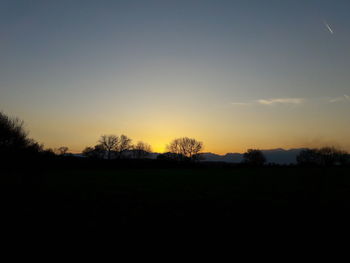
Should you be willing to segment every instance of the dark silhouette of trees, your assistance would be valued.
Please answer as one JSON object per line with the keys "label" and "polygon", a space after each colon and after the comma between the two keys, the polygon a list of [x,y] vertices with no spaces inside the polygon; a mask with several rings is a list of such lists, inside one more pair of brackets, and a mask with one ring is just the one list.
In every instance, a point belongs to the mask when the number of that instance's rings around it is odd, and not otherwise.
{"label": "dark silhouette of trees", "polygon": [[301,165],[315,165],[319,163],[319,155],[317,151],[317,149],[304,149],[306,150],[302,150],[297,156],[296,159],[298,164]]}
{"label": "dark silhouette of trees", "polygon": [[92,147],[86,147],[82,152],[83,156],[88,157],[92,157],[92,152],[93,154],[94,148]]}
{"label": "dark silhouette of trees", "polygon": [[340,165],[345,164],[346,160],[347,153],[344,151],[337,149],[334,147],[324,147],[318,150],[318,151],[321,161],[321,165],[328,166],[336,165]]}
{"label": "dark silhouette of trees", "polygon": [[106,153],[104,148],[100,145],[97,145],[93,147],[87,147],[83,150],[82,154],[86,157],[96,159],[103,159],[105,157],[105,153]]}
{"label": "dark silhouette of trees", "polygon": [[121,158],[124,152],[130,150],[132,150],[132,143],[131,145],[132,140],[125,135],[118,136],[114,135],[102,135],[99,140],[99,144],[94,147],[88,147],[84,149],[83,154],[88,157],[95,158],[106,158],[110,160],[111,159],[116,157],[117,158]]}
{"label": "dark silhouette of trees", "polygon": [[107,155],[107,159],[111,159],[111,155],[112,151],[116,148],[119,141],[119,139],[117,136],[113,135],[102,135],[99,140],[99,143],[104,150],[106,151]]}
{"label": "dark silhouette of trees", "polygon": [[192,138],[184,137],[182,138],[178,138],[173,140],[167,147],[168,151],[171,153],[175,154],[181,159],[183,159],[196,160],[198,155],[203,148],[203,143],[196,140]]}
{"label": "dark silhouette of trees", "polygon": [[139,159],[145,158],[150,155],[150,154],[152,150],[150,145],[141,141],[140,140],[137,144],[132,146],[132,150],[134,158]]}
{"label": "dark silhouette of trees", "polygon": [[250,165],[255,166],[263,166],[266,161],[266,159],[264,155],[261,150],[255,149],[248,149],[243,155],[243,162]]}
{"label": "dark silhouette of trees", "polygon": [[69,149],[68,147],[64,146],[60,147],[54,151],[58,153],[57,154],[62,156],[66,155]]}
{"label": "dark silhouette of trees", "polygon": [[316,149],[306,149],[300,152],[296,159],[297,159],[297,163],[300,165],[317,165],[324,166],[343,165],[347,164],[349,161],[349,155],[344,151],[338,149],[334,147],[322,147],[324,148]]}
{"label": "dark silhouette of trees", "polygon": [[17,118],[11,118],[5,115],[4,113],[0,112],[0,149],[7,152],[12,151],[23,149],[28,146],[29,143],[27,137],[27,133],[24,129],[24,125],[23,121],[22,121]]}
{"label": "dark silhouette of trees", "polygon": [[56,156],[55,151],[51,148],[46,148],[48,149],[43,149],[41,153],[42,157],[50,158],[54,158]]}
{"label": "dark silhouette of trees", "polygon": [[157,156],[157,160],[167,161],[171,161],[184,160],[186,159],[186,157],[180,154],[179,154],[168,152],[160,154]]}
{"label": "dark silhouette of trees", "polygon": [[124,152],[132,149],[132,140],[125,135],[121,135],[120,137],[117,137],[117,143],[114,150],[115,150],[116,153],[118,158],[120,158],[122,157]]}
{"label": "dark silhouette of trees", "polygon": [[12,118],[6,115],[2,112],[0,112],[0,156],[10,158],[14,157],[19,158],[25,155],[27,156],[41,152],[43,150],[43,146],[39,144],[32,139],[28,138],[28,132],[24,128],[24,122],[18,118]]}

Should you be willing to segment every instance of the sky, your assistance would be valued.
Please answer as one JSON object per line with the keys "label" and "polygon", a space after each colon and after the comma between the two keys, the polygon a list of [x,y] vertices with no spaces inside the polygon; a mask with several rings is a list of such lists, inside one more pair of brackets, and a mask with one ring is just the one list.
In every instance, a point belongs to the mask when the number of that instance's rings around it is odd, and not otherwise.
{"label": "sky", "polygon": [[135,142],[142,140],[152,145],[154,151],[162,152],[172,139],[185,136],[204,142],[204,150],[221,154],[229,152],[243,152],[249,148],[265,149],[334,146],[350,151],[350,21],[348,0],[230,0],[192,0],[160,0],[70,1],[0,0],[0,110],[9,115],[23,119],[31,137],[49,147],[68,146],[72,152],[79,152],[87,146],[94,146],[102,134],[126,134]]}

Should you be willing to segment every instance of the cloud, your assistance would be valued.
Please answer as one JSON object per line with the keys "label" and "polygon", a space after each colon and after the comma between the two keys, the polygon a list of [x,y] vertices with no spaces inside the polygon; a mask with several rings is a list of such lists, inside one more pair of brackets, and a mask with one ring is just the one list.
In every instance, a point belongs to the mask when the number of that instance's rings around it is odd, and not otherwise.
{"label": "cloud", "polygon": [[266,106],[277,105],[298,105],[303,103],[306,102],[318,104],[337,103],[350,103],[350,96],[345,94],[345,95],[338,97],[323,97],[307,98],[309,99],[303,98],[279,98],[261,99],[250,101],[235,102],[231,102],[231,105],[236,106],[247,106],[262,105]]}
{"label": "cloud", "polygon": [[350,102],[350,96],[346,95],[341,96],[343,97],[337,97],[329,100],[330,103],[345,102]]}
{"label": "cloud", "polygon": [[231,102],[231,105],[236,106],[244,106],[261,105],[265,105],[284,104],[300,104],[304,102],[306,100],[302,98],[275,98],[273,99],[261,99],[248,102]]}
{"label": "cloud", "polygon": [[304,102],[306,100],[302,98],[276,98],[274,99],[261,99],[257,101],[259,104],[266,105],[283,104],[300,104]]}

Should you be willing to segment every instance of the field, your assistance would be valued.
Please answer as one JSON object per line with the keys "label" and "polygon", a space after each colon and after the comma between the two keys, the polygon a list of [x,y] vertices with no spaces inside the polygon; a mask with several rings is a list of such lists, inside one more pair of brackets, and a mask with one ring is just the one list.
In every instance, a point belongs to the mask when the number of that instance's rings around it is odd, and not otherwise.
{"label": "field", "polygon": [[192,224],[199,225],[214,224],[223,225],[235,222],[247,222],[257,218],[261,221],[265,218],[268,219],[277,214],[281,217],[305,218],[312,214],[342,214],[350,208],[350,177],[349,168],[336,168],[265,167],[261,168],[237,167],[235,168],[198,167],[194,168],[159,168],[83,169],[79,168],[43,169],[35,175],[20,171],[6,171],[2,177],[3,210],[11,222],[26,227],[40,226],[55,227],[81,227],[92,230],[100,228],[115,227],[179,224]]}

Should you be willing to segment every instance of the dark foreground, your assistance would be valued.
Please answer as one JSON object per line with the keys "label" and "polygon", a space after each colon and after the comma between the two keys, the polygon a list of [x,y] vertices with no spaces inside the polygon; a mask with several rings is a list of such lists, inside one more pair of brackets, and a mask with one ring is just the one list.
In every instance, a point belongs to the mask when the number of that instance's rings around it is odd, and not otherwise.
{"label": "dark foreground", "polygon": [[338,167],[329,168],[273,167],[256,168],[242,167],[167,167],[152,168],[148,167],[138,168],[127,167],[121,168],[67,168],[51,167],[34,171],[24,169],[3,171],[1,177],[2,213],[8,225],[24,228],[47,229],[78,229],[92,230],[121,229],[131,227],[155,227],[172,228],[177,226],[198,227],[256,226],[268,224],[273,225],[277,224],[282,225],[288,221],[318,226],[328,220],[338,221],[338,225],[348,219],[347,214],[350,208],[350,169]]}

